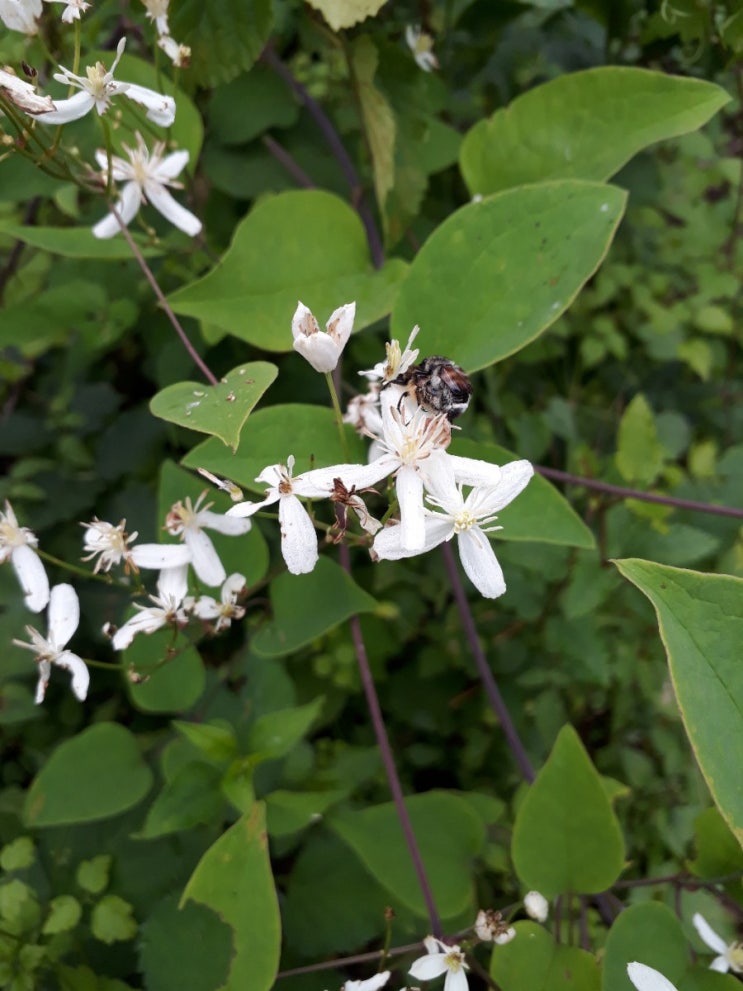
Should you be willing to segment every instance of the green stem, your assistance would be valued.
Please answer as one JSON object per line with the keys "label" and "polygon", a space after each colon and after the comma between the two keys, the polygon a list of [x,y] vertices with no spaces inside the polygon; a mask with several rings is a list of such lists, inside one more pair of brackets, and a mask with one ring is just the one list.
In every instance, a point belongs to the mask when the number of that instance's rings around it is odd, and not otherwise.
{"label": "green stem", "polygon": [[326,380],[330,394],[335,416],[336,426],[339,432],[344,459],[347,463],[350,458],[347,439],[343,423],[343,416],[338,396],[331,373],[325,373]]}

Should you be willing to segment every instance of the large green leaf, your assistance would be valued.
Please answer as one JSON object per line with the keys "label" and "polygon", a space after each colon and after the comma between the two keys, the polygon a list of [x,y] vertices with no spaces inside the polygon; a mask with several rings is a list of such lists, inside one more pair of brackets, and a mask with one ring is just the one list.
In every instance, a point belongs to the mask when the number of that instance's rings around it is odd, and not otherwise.
{"label": "large green leaf", "polygon": [[473,126],[464,139],[460,157],[461,170],[471,194],[487,194],[519,185],[557,178],[606,179],[619,170],[634,154],[650,144],[697,129],[731,99],[721,88],[709,82],[631,67],[604,66],[558,77],[518,97],[511,104]]}
{"label": "large green leaf", "polygon": [[201,467],[257,492],[265,492],[265,483],[256,483],[255,478],[269,465],[286,462],[290,454],[295,456],[295,475],[310,469],[353,461],[365,461],[365,443],[349,428],[345,429],[348,451],[341,444],[333,412],[331,408],[298,404],[272,406],[258,411],[249,418],[243,430],[237,451],[233,454],[219,441],[211,439],[200,444],[185,456],[182,463],[191,468]]}
{"label": "large green leaf", "polygon": [[616,881],[624,864],[624,845],[620,827],[600,778],[574,729],[564,725],[549,757],[520,805],[514,826],[512,853],[515,869],[525,887],[539,890],[548,898],[567,893],[593,894],[603,891]]}
{"label": "large green leaf", "polygon": [[155,416],[199,432],[210,434],[218,437],[235,451],[238,445],[241,431],[252,410],[279,373],[276,366],[267,362],[252,362],[230,370],[215,386],[191,382],[179,382],[169,386],[157,393],[150,401],[150,410]]}
{"label": "large green leaf", "polygon": [[704,574],[636,559],[615,561],[621,573],[647,596],[655,608],[661,635],[667,653],[671,676],[684,724],[697,760],[715,801],[732,831],[743,845],[743,791],[740,786],[740,769],[743,764],[743,670],[740,654],[743,637],[743,580],[732,576]]}
{"label": "large green leaf", "polygon": [[255,634],[252,645],[255,652],[265,656],[284,656],[304,646],[357,613],[374,611],[377,602],[356,584],[339,566],[325,557],[321,557],[312,573],[301,575],[282,574],[271,583],[270,592],[272,619]]}
{"label": "large green leaf", "polygon": [[232,928],[234,953],[227,982],[220,990],[243,988],[252,991],[268,991],[273,985],[278,966],[280,947],[280,917],[268,851],[264,806],[257,802],[248,814],[242,817],[209,848],[200,861],[186,886],[181,901],[181,906],[192,900],[210,908]]}
{"label": "large green leaf", "polygon": [[624,209],[626,195],[619,189],[604,184],[565,180],[512,189],[459,209],[437,228],[416,256],[395,303],[392,316],[392,336],[405,341],[413,325],[419,324],[422,330],[416,343],[424,354],[446,354],[471,372],[513,354],[536,337],[564,312],[604,258]]}
{"label": "large green leaf", "polygon": [[[132,258],[131,249],[124,239],[120,237],[104,240],[94,237],[89,227],[71,227],[59,228],[21,225],[2,220],[0,224],[0,233],[14,238],[24,243],[51,253],[73,258],[86,258],[122,260]],[[146,259],[165,253],[165,246],[150,246],[147,239],[135,234],[134,238]]]}
{"label": "large green leaf", "polygon": [[491,975],[503,991],[522,991],[527,988],[531,991],[597,991],[600,986],[600,971],[595,957],[584,950],[557,943],[548,931],[536,923],[528,921],[516,922],[516,938],[504,946],[494,946],[490,969]]}
{"label": "large green leaf", "polygon": [[[273,22],[272,0],[211,0],[207,4],[201,0],[182,0],[174,5],[171,14],[171,28],[174,37],[191,48],[189,75],[194,83],[206,87],[230,80],[254,64],[268,40]],[[235,112],[249,113],[249,107],[236,107]]]}
{"label": "large green leaf", "polygon": [[[173,629],[162,629],[150,634],[142,634],[135,637],[131,645],[120,655],[124,664],[123,675],[126,688],[133,705],[142,712],[182,712],[192,707],[204,691],[206,679],[204,664],[198,651],[183,633],[174,634]],[[136,672],[136,680],[130,677]]]}
{"label": "large green leaf", "polygon": [[[561,493],[543,477],[535,475],[525,490],[508,506],[498,514],[498,524],[504,528],[498,532],[498,537],[508,540],[527,540],[592,549],[596,546],[593,534]],[[450,447],[451,453],[502,465],[517,458],[515,454],[497,445],[483,444],[470,440],[461,440],[457,437]]]}
{"label": "large green leaf", "polygon": [[34,780],[26,797],[24,812],[26,824],[31,827],[58,826],[63,824],[88,822],[116,815],[138,804],[152,785],[152,773],[142,759],[137,740],[128,730],[118,724],[101,722],[90,727],[60,745],[52,754]]}
{"label": "large green leaf", "polygon": [[[481,818],[462,797],[442,791],[431,791],[406,799],[406,804],[437,907],[443,918],[451,918],[474,906],[474,859],[482,850],[485,838],[485,829]],[[326,819],[328,826],[352,848],[374,878],[419,916],[425,916],[427,911],[394,804],[386,803],[357,811],[341,811],[330,814]]]}
{"label": "large green leaf", "polygon": [[285,192],[262,200],[237,227],[231,246],[213,272],[169,296],[169,303],[177,313],[203,320],[266,350],[279,352],[292,350],[291,319],[299,299],[310,307],[322,325],[337,306],[356,300],[356,329],[366,326],[388,314],[407,266],[394,258],[376,273],[371,263],[364,228],[356,212],[339,197],[317,190]]}

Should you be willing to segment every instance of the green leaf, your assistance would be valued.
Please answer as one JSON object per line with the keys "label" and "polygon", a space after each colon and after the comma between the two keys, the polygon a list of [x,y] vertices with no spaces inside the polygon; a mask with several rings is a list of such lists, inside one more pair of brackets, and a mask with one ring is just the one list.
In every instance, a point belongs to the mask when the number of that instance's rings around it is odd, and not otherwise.
{"label": "green leaf", "polygon": [[[535,474],[524,491],[510,504],[499,513],[497,523],[503,530],[498,532],[498,539],[539,541],[545,543],[594,549],[595,543],[593,534],[562,494],[545,478]],[[462,439],[457,437],[449,448],[452,454],[479,459],[499,465],[517,459],[517,455],[500,446]]]}
{"label": "green leaf", "polygon": [[0,849],[0,868],[7,872],[25,869],[33,864],[35,857],[34,843],[30,837],[20,836]]}
{"label": "green leaf", "polygon": [[[210,132],[225,146],[245,144],[272,128],[287,128],[295,124],[299,114],[299,106],[290,89],[269,67],[258,63],[248,72],[241,75],[232,81],[215,89],[211,96],[208,112]],[[235,114],[235,108],[239,106],[250,107],[250,114]]]}
{"label": "green leaf", "polygon": [[252,991],[269,991],[273,986],[278,967],[280,944],[280,918],[267,847],[264,806],[257,802],[250,813],[239,820],[210,847],[200,861],[186,886],[181,901],[181,906],[192,900],[210,908],[234,930],[234,953],[226,988],[248,988]]}
{"label": "green leaf", "polygon": [[574,729],[564,725],[549,757],[520,805],[515,822],[512,844],[512,855],[516,872],[526,888],[538,890],[549,899],[559,894],[591,894],[603,891],[615,882],[624,866],[624,845],[620,827],[599,776]]}
{"label": "green leaf", "polygon": [[348,794],[346,790],[337,789],[325,791],[297,792],[279,789],[270,793],[266,798],[267,826],[269,836],[276,838],[289,836],[308,827],[324,816],[325,812],[333,805],[343,800]]}
{"label": "green leaf", "polygon": [[135,736],[118,723],[96,723],[58,746],[53,752],[32,783],[25,800],[24,817],[27,824],[35,828],[92,821],[116,815],[138,804],[149,790],[152,782],[152,773],[141,758],[138,742]]}
{"label": "green leaf", "polygon": [[603,973],[603,991],[634,991],[634,986],[629,980],[626,970],[627,962],[638,961],[658,970],[676,986],[689,964],[688,943],[680,922],[669,908],[662,904],[650,902],[628,907],[616,918],[609,931],[606,946]]}
{"label": "green leaf", "polygon": [[255,480],[267,465],[286,462],[290,454],[295,456],[295,476],[307,470],[352,461],[365,460],[365,443],[348,427],[345,431],[349,449],[347,453],[341,444],[333,412],[330,408],[296,403],[289,405],[279,405],[261,409],[249,418],[242,433],[237,451],[232,454],[219,442],[213,439],[203,442],[186,455],[182,462],[185,467],[196,468],[202,467],[219,476],[225,476],[242,486],[261,493],[265,492],[266,484]]}
{"label": "green leaf", "polygon": [[308,0],[310,6],[320,11],[327,22],[335,32],[345,28],[351,27],[369,17],[376,15],[387,0]]}
{"label": "green leaf", "polygon": [[[196,86],[209,87],[232,79],[242,71],[250,69],[259,56],[269,38],[273,22],[271,0],[210,0],[209,4],[198,0],[181,0],[170,12],[171,29],[174,37],[191,48],[191,57],[188,76]],[[243,110],[249,113],[249,108],[237,108]]]}
{"label": "green leaf", "polygon": [[252,645],[256,654],[267,656],[283,656],[291,653],[342,623],[354,614],[373,611],[378,603],[358,586],[339,565],[322,556],[311,574],[295,575],[284,573],[271,583],[270,592],[272,619],[255,634]]}
{"label": "green leaf", "polygon": [[201,905],[191,904],[178,908],[176,896],[168,896],[157,904],[141,927],[138,944],[141,968],[146,976],[145,986],[155,991],[211,991],[225,987],[232,953],[232,931],[212,911]]}
{"label": "green leaf", "polygon": [[743,668],[740,662],[740,646],[743,641],[743,580],[732,576],[703,574],[636,559],[614,561],[621,573],[647,596],[655,608],[661,635],[667,654],[672,681],[686,731],[698,762],[714,800],[737,839],[743,845],[743,793],[740,787],[740,768],[743,761]]}
{"label": "green leaf", "polygon": [[[57,228],[37,226],[26,226],[0,220],[0,234],[7,235],[24,243],[51,253],[73,258],[89,258],[98,260],[111,259],[119,260],[132,258],[131,250],[126,242],[120,237],[102,240],[94,237],[89,227],[77,227]],[[167,250],[163,244],[157,247],[148,246],[149,240],[139,235],[133,235],[135,241],[146,258],[158,257]]]}
{"label": "green leaf", "polygon": [[717,808],[705,809],[695,820],[694,826],[695,840],[694,845],[696,856],[689,864],[690,870],[698,876],[704,878],[715,878],[743,871],[743,851],[740,844],[728,827]]}
{"label": "green leaf", "polygon": [[263,760],[280,758],[288,753],[304,738],[319,715],[323,707],[325,697],[319,696],[303,706],[287,709],[279,710],[262,715],[251,725],[248,740],[248,750],[251,756]]}
{"label": "green leaf", "polygon": [[731,99],[726,92],[716,85],[701,80],[631,67],[604,66],[561,76],[523,94],[488,118],[479,122],[465,135],[459,162],[470,193],[484,195],[523,184],[561,178],[577,178],[602,181],[614,174],[637,152],[651,144],[698,129]]}
{"label": "green leaf", "polygon": [[392,315],[392,336],[404,342],[416,323],[422,328],[416,343],[427,354],[445,354],[472,372],[513,354],[539,335],[565,311],[605,256],[625,207],[626,194],[618,188],[601,184],[566,180],[516,188],[462,207],[446,219],[429,238],[415,258],[395,302]]}
{"label": "green leaf", "polygon": [[595,956],[578,948],[555,943],[551,934],[536,922],[520,921],[515,924],[516,938],[505,945],[494,947],[490,968],[490,973],[502,991],[522,991],[526,987],[532,991],[598,991],[600,984],[600,972]]}
{"label": "green leaf", "polygon": [[[122,652],[125,686],[133,705],[142,712],[180,712],[190,709],[202,695],[206,681],[204,665],[199,653],[182,631],[174,634],[171,629],[162,629],[150,634],[137,635],[131,645]],[[132,681],[131,672],[136,672],[136,679]]]}
{"label": "green leaf", "polygon": [[213,271],[167,298],[176,313],[191,316],[220,327],[235,336],[268,351],[280,352],[292,350],[291,318],[301,298],[323,325],[333,310],[344,303],[356,301],[356,331],[388,315],[406,269],[406,263],[393,258],[377,273],[370,262],[366,234],[357,213],[339,197],[317,190],[286,192],[261,200],[236,229],[231,246]]}
{"label": "green leaf", "polygon": [[629,403],[622,416],[619,427],[617,452],[615,458],[617,467],[625,480],[633,484],[645,486],[652,484],[657,477],[663,465],[664,457],[664,448],[660,442],[652,410],[644,396],[639,392]]}
{"label": "green leaf", "polygon": [[132,940],[137,933],[137,923],[133,915],[133,908],[128,902],[116,895],[110,894],[104,896],[94,907],[91,916],[91,931],[95,938],[109,945],[118,942]]}
{"label": "green leaf", "polygon": [[[474,907],[474,859],[482,850],[485,839],[485,829],[481,818],[461,796],[442,791],[431,791],[424,794],[412,796],[405,800],[419,848],[437,907],[443,918],[452,918]],[[397,812],[392,802],[356,811],[337,811],[326,818],[327,825],[352,848],[374,878],[418,916],[425,917],[427,910],[402,832]]]}
{"label": "green leaf", "polygon": [[376,46],[368,35],[363,35],[356,39],[351,50],[351,60],[356,86],[356,92],[362,115],[366,137],[371,155],[377,204],[386,224],[385,206],[388,194],[394,186],[395,174],[395,150],[396,122],[392,107],[374,83],[379,58]]}
{"label": "green leaf", "polygon": [[80,920],[82,913],[82,907],[80,903],[75,897],[68,895],[61,895],[52,899],[49,904],[49,912],[42,928],[42,934],[51,935],[68,931],[74,928]]}
{"label": "green leaf", "polygon": [[235,733],[231,726],[219,723],[191,723],[176,720],[172,723],[174,728],[209,760],[222,763],[232,760],[237,754],[237,743]]}
{"label": "green leaf", "polygon": [[76,872],[76,882],[81,889],[92,894],[99,894],[107,887],[113,858],[108,854],[101,854],[89,860],[80,863]]}
{"label": "green leaf", "polygon": [[180,382],[169,386],[157,393],[150,401],[150,410],[155,416],[199,432],[213,435],[221,439],[235,451],[238,446],[241,430],[253,408],[277,376],[278,370],[275,365],[265,362],[252,362],[233,369],[215,386],[192,382]]}
{"label": "green leaf", "polygon": [[137,838],[150,839],[216,821],[225,802],[220,787],[222,775],[218,769],[199,761],[192,761],[180,768],[171,781],[166,782],[149,809],[146,820]]}

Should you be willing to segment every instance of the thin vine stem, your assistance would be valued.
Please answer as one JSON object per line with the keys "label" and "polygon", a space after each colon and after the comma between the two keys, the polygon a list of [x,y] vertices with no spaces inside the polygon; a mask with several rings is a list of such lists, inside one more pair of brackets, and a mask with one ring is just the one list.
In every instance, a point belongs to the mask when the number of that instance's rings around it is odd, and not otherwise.
{"label": "thin vine stem", "polygon": [[450,542],[445,542],[441,547],[446,569],[467,641],[491,706],[498,718],[511,751],[522,775],[529,783],[535,779],[534,769],[516,729],[481,646],[473,616],[464,589]]}
{"label": "thin vine stem", "polygon": [[[434,898],[404,798],[394,759],[369,663],[358,616],[354,614],[350,620],[350,627],[363,687],[375,735],[390,789],[407,846],[426,906],[432,934],[440,937],[442,933],[441,924]],[[341,566],[351,576],[350,551],[342,544],[339,549]]]}
{"label": "thin vine stem", "polygon": [[619,486],[572,474],[556,469],[535,465],[534,468],[537,473],[549,479],[571,485],[583,487],[623,498],[632,498],[637,500],[665,505],[675,508],[696,511],[714,515],[743,519],[743,509],[717,505],[690,500],[644,492],[639,490]]}

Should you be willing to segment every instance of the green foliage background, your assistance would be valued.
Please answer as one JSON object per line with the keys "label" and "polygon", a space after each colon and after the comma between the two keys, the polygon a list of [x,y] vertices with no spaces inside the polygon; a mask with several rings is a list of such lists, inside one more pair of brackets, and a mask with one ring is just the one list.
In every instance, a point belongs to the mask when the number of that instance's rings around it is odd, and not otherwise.
{"label": "green foliage background", "polygon": [[[384,341],[420,325],[422,354],[445,353],[473,373],[475,396],[452,450],[498,463],[515,457],[614,486],[721,506],[739,506],[743,482],[740,279],[743,18],[733,3],[431,1],[369,4],[370,18],[331,29],[348,4],[173,0],[172,34],[192,47],[192,65],[167,83],[168,69],[151,65],[151,27],[137,4],[120,78],[175,92],[179,112],[170,138],[192,153],[184,201],[204,220],[205,239],[191,243],[146,207],[137,241],[198,351],[225,386],[204,387],[124,241],[96,242],[89,229],[105,210],[102,198],[25,160],[7,118],[0,170],[0,459],[0,494],[38,535],[55,581],[70,580],[61,563],[80,560],[80,520],[125,518],[142,540],[156,540],[167,507],[205,486],[188,468],[205,467],[257,493],[257,471],[294,453],[298,470],[345,460],[322,381],[291,348],[290,318],[299,297],[323,320],[340,303],[357,299],[356,331],[342,359],[346,395],[358,389],[357,371],[382,359]],[[275,521],[263,521],[243,540],[215,540],[228,569],[245,572],[252,593],[247,618],[220,638],[139,637],[117,668],[92,668],[91,696],[80,706],[56,670],[43,707],[33,706],[35,674],[28,654],[9,644],[29,621],[10,568],[0,568],[0,988],[80,991],[322,989],[371,974],[375,963],[277,978],[275,973],[382,947],[419,943],[431,925],[390,797],[360,681],[347,618],[358,613],[382,709],[444,932],[453,936],[470,927],[479,908],[497,908],[519,920],[514,942],[476,955],[498,987],[627,991],[626,962],[637,959],[660,969],[682,991],[733,988],[733,976],[712,973],[689,920],[699,910],[729,942],[741,921],[743,702],[739,657],[743,621],[741,520],[598,491],[575,482],[560,490],[540,478],[502,516],[497,549],[509,591],[494,603],[467,591],[480,642],[537,777],[526,786],[479,679],[440,555],[372,565],[365,548],[352,548],[352,580],[329,544],[312,576],[282,574]],[[86,659],[115,660],[101,626],[122,621],[130,595],[113,583],[75,578],[84,619],[74,647]],[[83,61],[110,58],[124,25],[120,4],[99,0],[82,21]],[[41,40],[0,34],[1,63],[51,72]],[[405,25],[420,22],[435,40],[439,72],[422,73],[404,42]],[[560,923],[526,922],[519,903],[532,886],[557,902]],[[71,40],[52,7],[44,11],[43,43],[68,66]],[[85,162],[102,140],[91,117],[64,130]],[[218,405],[244,365],[256,385],[222,416]],[[190,423],[180,407],[195,388],[209,397]],[[391,958],[396,988],[419,949]],[[314,107],[326,114],[342,150],[325,141]],[[113,145],[127,138],[126,115]],[[364,447],[348,432],[354,458]]]}

